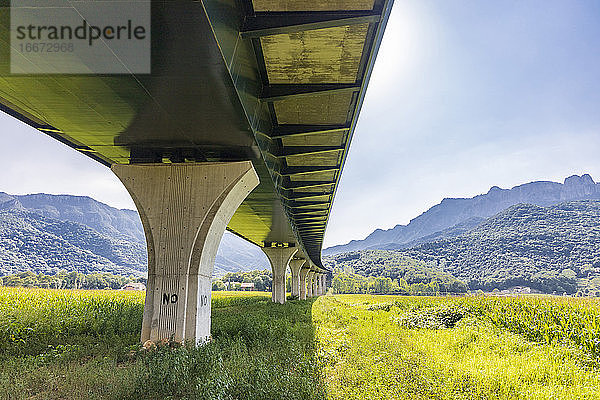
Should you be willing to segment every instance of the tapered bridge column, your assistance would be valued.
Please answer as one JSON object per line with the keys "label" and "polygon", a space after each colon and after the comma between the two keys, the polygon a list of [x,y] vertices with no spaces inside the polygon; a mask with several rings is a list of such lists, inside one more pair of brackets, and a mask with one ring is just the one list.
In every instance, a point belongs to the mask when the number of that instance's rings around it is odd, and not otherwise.
{"label": "tapered bridge column", "polygon": [[319,273],[318,275],[317,284],[317,294],[320,296],[324,294],[323,285],[323,278],[324,274],[323,273]]}
{"label": "tapered bridge column", "polygon": [[310,267],[308,266],[308,262],[306,262],[300,271],[300,299],[302,300],[306,300],[307,298],[307,280],[308,282],[307,276],[310,270]]}
{"label": "tapered bridge column", "polygon": [[141,341],[167,339],[200,343],[210,336],[211,296],[211,281],[217,249],[227,225],[238,207],[260,181],[250,161],[223,163],[147,164],[113,165],[111,169],[123,183],[132,197],[139,212],[146,238],[148,251],[148,278],[141,337]]}
{"label": "tapered bridge column", "polygon": [[318,273],[315,273],[314,280],[313,295],[316,297],[320,295],[320,272],[316,272]]}
{"label": "tapered bridge column", "polygon": [[315,272],[316,271],[310,270],[307,275],[307,298],[312,297],[315,295],[314,288],[314,282]]}
{"label": "tapered bridge column", "polygon": [[289,262],[291,273],[291,295],[293,298],[300,299],[300,271],[302,267],[306,261],[305,259],[293,259]]}
{"label": "tapered bridge column", "polygon": [[315,277],[316,291],[316,296],[320,296],[321,294],[321,278],[322,274],[320,272],[318,273],[317,273]]}
{"label": "tapered bridge column", "polygon": [[326,280],[327,276],[324,272],[321,276],[321,290],[320,294],[323,295],[325,295],[327,291],[327,287]]}
{"label": "tapered bridge column", "polygon": [[291,259],[298,249],[293,247],[267,247],[263,248],[263,251],[268,258],[271,264],[273,277],[272,284],[272,301],[277,303],[284,304],[286,300],[286,287],[285,274]]}

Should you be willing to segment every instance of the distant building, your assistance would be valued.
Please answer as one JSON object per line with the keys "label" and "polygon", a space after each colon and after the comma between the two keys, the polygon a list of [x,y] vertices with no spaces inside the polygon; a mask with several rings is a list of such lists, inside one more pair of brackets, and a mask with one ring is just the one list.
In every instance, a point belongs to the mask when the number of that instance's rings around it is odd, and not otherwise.
{"label": "distant building", "polygon": [[146,286],[142,283],[138,282],[132,282],[134,283],[129,283],[122,287],[121,290],[131,290],[144,291],[146,290]]}
{"label": "distant building", "polygon": [[505,289],[499,292],[500,297],[501,296],[516,296],[526,294],[537,294],[542,293],[538,291],[526,286],[514,286],[507,289]]}
{"label": "distant building", "polygon": [[253,283],[241,283],[241,290],[244,291],[254,291],[255,289],[255,284]]}

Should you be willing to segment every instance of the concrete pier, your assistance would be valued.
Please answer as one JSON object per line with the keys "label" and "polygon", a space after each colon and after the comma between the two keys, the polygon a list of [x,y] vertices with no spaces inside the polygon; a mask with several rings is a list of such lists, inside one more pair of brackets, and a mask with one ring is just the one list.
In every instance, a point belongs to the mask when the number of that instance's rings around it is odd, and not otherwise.
{"label": "concrete pier", "polygon": [[309,298],[315,296],[314,287],[314,283],[315,271],[311,270],[310,270],[307,275],[307,298]]}
{"label": "concrete pier", "polygon": [[299,258],[297,259],[292,259],[289,264],[291,272],[291,295],[293,298],[300,299],[300,272],[302,268],[306,261],[307,260]]}
{"label": "concrete pier", "polygon": [[318,296],[318,290],[317,292],[318,287],[317,282],[319,273],[315,272],[313,276],[312,283],[312,296],[314,297]]}
{"label": "concrete pier", "polygon": [[286,300],[286,289],[285,274],[288,266],[293,256],[298,250],[296,247],[265,247],[261,249],[267,256],[271,264],[273,276],[272,285],[272,301],[277,303],[284,304]]}
{"label": "concrete pier", "polygon": [[327,286],[326,282],[327,274],[323,273],[321,276],[321,295],[325,295],[327,291]]}
{"label": "concrete pier", "polygon": [[114,164],[111,169],[123,183],[133,198],[142,220],[148,248],[148,280],[142,326],[141,341],[151,340],[155,342],[164,339],[201,343],[210,336],[211,299],[211,281],[216,253],[226,227],[238,207],[252,190],[260,183],[251,161],[240,162],[161,164]]}
{"label": "concrete pier", "polygon": [[306,262],[300,271],[300,300],[306,300],[307,298],[307,288],[308,274],[310,270],[310,267],[308,266],[308,262]]}

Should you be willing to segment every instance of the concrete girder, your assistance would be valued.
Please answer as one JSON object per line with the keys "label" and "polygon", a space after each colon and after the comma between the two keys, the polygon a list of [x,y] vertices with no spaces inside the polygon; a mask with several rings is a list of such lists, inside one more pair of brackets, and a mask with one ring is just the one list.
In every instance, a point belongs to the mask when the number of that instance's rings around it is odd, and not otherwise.
{"label": "concrete girder", "polygon": [[113,165],[111,168],[130,193],[140,214],[148,246],[148,280],[142,326],[141,341],[151,340],[155,342],[164,339],[200,343],[210,337],[211,301],[211,281],[216,253],[223,234],[234,213],[247,196],[260,182],[250,160],[245,162]]}
{"label": "concrete girder", "polygon": [[268,258],[271,264],[273,277],[272,282],[272,301],[277,303],[284,304],[286,300],[286,287],[285,274],[291,259],[298,250],[296,247],[266,247],[261,248]]}

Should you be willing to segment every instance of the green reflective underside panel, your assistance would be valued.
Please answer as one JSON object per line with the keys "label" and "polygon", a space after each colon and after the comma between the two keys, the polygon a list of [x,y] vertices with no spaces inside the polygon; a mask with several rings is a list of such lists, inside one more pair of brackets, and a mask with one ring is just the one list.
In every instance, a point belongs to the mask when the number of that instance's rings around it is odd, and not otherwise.
{"label": "green reflective underside panel", "polygon": [[[308,256],[318,266],[327,219],[377,48],[392,3],[384,0],[342,0],[315,2],[272,0],[207,0],[203,2],[152,2],[152,75],[14,75],[10,73],[9,8],[8,1],[0,1],[0,106],[2,110],[104,164],[148,162],[202,162],[252,160],[261,182],[236,212],[227,229],[261,246],[268,242],[296,243],[302,256]],[[380,19],[364,23],[342,22],[360,12],[381,13]],[[273,34],[262,34],[262,25],[278,31]],[[242,35],[248,25],[258,34]],[[313,210],[321,216],[308,215]]]}

